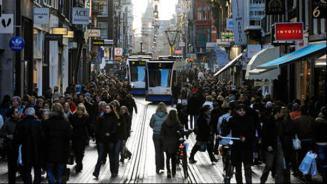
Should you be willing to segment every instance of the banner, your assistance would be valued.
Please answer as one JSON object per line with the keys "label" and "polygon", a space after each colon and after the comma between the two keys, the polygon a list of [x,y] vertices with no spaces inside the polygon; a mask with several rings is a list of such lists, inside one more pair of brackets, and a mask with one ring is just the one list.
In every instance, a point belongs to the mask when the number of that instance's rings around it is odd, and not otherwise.
{"label": "banner", "polygon": [[280,15],[285,13],[285,0],[266,0],[266,7],[265,9],[266,15]]}
{"label": "banner", "polygon": [[234,39],[235,45],[246,45],[247,40],[246,39],[246,35],[244,31],[244,23],[245,25],[244,16],[245,18],[244,11],[245,7],[244,6],[244,0],[233,0],[232,3],[232,10],[234,26],[233,33],[234,31]]}
{"label": "banner", "polygon": [[40,25],[49,24],[50,15],[49,12],[49,8],[33,8],[33,20],[35,25]]}

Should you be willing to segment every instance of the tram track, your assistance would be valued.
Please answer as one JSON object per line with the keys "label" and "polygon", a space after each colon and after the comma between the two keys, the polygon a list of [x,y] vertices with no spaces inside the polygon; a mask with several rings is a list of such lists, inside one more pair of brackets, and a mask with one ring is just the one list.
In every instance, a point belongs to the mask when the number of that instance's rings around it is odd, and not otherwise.
{"label": "tram track", "polygon": [[125,175],[123,183],[136,183],[138,179],[139,169],[142,162],[141,163],[142,154],[142,150],[144,146],[144,134],[146,126],[146,120],[148,108],[148,104],[145,104],[143,110],[141,118],[139,118],[137,122],[133,122],[135,123],[139,123],[137,126],[136,134],[134,136],[136,137],[131,144],[132,145],[132,149],[131,150],[133,154],[133,159],[131,160],[132,162]]}

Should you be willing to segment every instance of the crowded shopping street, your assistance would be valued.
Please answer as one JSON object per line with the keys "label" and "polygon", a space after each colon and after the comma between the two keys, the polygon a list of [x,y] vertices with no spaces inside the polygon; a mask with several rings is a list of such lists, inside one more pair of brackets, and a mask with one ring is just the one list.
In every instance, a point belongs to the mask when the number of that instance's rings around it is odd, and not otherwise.
{"label": "crowded shopping street", "polygon": [[327,67],[326,0],[73,0],[0,0],[0,183],[48,184],[85,183],[234,183],[327,183]]}

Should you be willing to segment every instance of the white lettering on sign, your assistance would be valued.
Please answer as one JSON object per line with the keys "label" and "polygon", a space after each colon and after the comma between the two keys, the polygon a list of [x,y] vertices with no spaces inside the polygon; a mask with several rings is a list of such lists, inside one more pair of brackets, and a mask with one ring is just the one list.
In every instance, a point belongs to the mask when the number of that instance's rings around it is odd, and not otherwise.
{"label": "white lettering on sign", "polygon": [[80,24],[85,25],[89,24],[89,10],[88,8],[84,8],[74,7],[73,10],[73,19],[72,23],[75,24]]}
{"label": "white lettering on sign", "polygon": [[12,14],[2,14],[2,16],[0,18],[0,34],[10,34],[14,33],[14,15]]}

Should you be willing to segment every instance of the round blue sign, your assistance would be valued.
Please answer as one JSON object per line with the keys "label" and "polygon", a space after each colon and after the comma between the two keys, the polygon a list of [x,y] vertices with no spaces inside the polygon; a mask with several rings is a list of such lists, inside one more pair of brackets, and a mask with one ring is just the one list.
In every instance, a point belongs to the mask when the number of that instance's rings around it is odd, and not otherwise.
{"label": "round blue sign", "polygon": [[19,36],[14,36],[16,37],[11,38],[9,44],[10,48],[14,51],[18,52],[22,50],[23,50],[24,46],[25,46],[25,42],[23,38]]}

